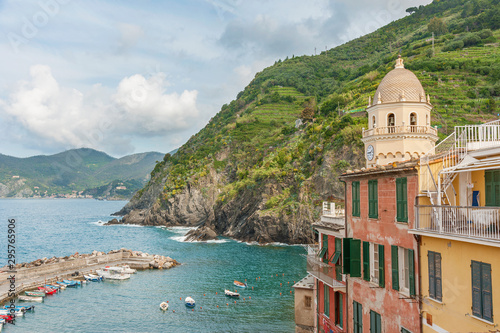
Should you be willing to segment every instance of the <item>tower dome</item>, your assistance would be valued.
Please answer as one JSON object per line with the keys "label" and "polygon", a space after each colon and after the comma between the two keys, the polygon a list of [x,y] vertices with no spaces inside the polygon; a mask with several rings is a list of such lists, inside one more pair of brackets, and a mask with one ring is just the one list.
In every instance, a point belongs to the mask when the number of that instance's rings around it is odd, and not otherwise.
{"label": "tower dome", "polygon": [[411,71],[404,68],[403,59],[398,57],[395,68],[386,75],[381,82],[376,91],[373,102],[373,105],[378,104],[404,101],[413,102],[426,102],[425,92],[417,76]]}

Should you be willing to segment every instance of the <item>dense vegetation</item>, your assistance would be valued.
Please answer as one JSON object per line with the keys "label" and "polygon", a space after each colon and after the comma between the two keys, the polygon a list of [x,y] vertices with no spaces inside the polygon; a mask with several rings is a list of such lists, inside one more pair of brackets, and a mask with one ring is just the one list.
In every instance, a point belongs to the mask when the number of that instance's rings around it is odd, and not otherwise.
{"label": "dense vegetation", "polygon": [[159,201],[164,204],[190,186],[200,186],[203,191],[208,191],[203,180],[217,172],[223,179],[217,201],[218,207],[222,207],[246,191],[261,191],[269,183],[280,184],[278,191],[266,200],[262,213],[278,216],[294,214],[300,204],[318,206],[323,199],[342,198],[343,193],[318,188],[314,183],[315,177],[326,177],[323,171],[325,160],[329,162],[329,175],[334,177],[349,168],[358,167],[363,163],[363,146],[360,139],[362,128],[367,126],[366,114],[362,112],[349,114],[351,110],[363,111],[383,77],[392,69],[399,51],[405,60],[406,67],[414,72],[421,81],[434,106],[432,125],[438,126],[441,140],[453,131],[453,125],[496,119],[500,94],[500,54],[497,41],[500,36],[500,0],[440,0],[426,6],[408,8],[410,15],[367,35],[315,56],[297,56],[278,61],[272,66],[257,74],[252,82],[229,104],[225,104],[204,129],[195,135],[172,156],[167,154],[162,162],[157,164],[152,174],[154,179],[162,182],[163,191]]}

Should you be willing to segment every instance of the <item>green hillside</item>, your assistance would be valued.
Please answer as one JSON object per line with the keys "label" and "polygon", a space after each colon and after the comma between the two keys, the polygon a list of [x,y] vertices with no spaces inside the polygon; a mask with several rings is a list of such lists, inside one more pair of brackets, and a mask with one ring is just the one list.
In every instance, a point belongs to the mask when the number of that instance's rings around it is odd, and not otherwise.
{"label": "green hillside", "polygon": [[[443,0],[408,10],[412,14],[369,34],[318,55],[287,58],[260,72],[236,99],[222,107],[220,112],[198,133],[179,149],[175,156],[168,156],[154,168],[151,182],[136,195],[124,212],[132,211],[144,193],[152,193],[152,189],[161,187],[161,196],[150,203],[149,220],[164,220],[164,224],[179,223],[177,215],[170,215],[188,195],[193,195],[194,188],[202,194],[199,204],[213,211],[213,216],[200,214],[185,223],[207,223],[219,232],[240,238],[254,238],[258,222],[248,225],[250,219],[277,227],[279,236],[268,236],[273,240],[300,242],[306,240],[299,235],[298,229],[310,236],[310,230],[297,224],[307,225],[319,216],[319,207],[322,200],[342,200],[344,187],[337,180],[338,175],[348,169],[362,166],[364,161],[361,137],[362,127],[367,128],[366,114],[362,112],[346,115],[351,110],[363,111],[383,77],[392,69],[400,51],[406,66],[418,76],[434,107],[432,125],[439,126],[439,137],[443,138],[453,131],[454,125],[497,119],[500,90],[500,52],[497,44],[500,33],[500,6],[498,0],[471,1],[457,0]],[[246,230],[234,231],[246,224]],[[433,49],[432,31],[435,36]],[[295,124],[300,119],[304,124]]]}
{"label": "green hillside", "polygon": [[148,179],[149,174],[158,160],[163,159],[163,154],[157,153],[150,153],[136,154],[117,159],[102,152],[85,148],[66,151],[58,154],[47,156],[36,156],[25,158],[18,158],[0,154],[0,179],[1,191],[0,196],[24,196],[30,196],[38,194],[45,196],[49,196],[53,194],[65,194],[106,185],[115,180],[124,181],[134,180],[134,191],[140,188]]}

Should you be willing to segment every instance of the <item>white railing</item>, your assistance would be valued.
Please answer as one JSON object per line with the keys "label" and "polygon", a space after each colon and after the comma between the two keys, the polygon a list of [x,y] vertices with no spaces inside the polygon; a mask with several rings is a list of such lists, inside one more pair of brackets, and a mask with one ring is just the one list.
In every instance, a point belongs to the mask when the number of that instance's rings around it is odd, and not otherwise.
{"label": "white railing", "polygon": [[461,206],[427,206],[421,205],[416,207],[416,211],[415,230],[431,232],[443,235],[446,235],[500,242],[500,207],[483,207]]}
{"label": "white railing", "polygon": [[500,147],[500,128],[499,123],[495,122],[481,125],[476,125],[456,126],[455,131],[458,137],[463,135],[463,139],[459,141],[460,145],[460,148],[467,150],[474,150],[486,148],[496,147]]}
{"label": "white railing", "polygon": [[346,216],[345,215],[345,210],[342,208],[336,208],[336,204],[332,202],[323,202],[323,206],[322,213],[323,216],[336,217]]}
{"label": "white railing", "polygon": [[421,134],[428,134],[437,135],[437,129],[427,125],[426,126],[408,125],[401,126],[396,126],[376,127],[372,129],[368,129],[363,131],[363,137],[367,137],[375,135],[392,134],[410,133]]}

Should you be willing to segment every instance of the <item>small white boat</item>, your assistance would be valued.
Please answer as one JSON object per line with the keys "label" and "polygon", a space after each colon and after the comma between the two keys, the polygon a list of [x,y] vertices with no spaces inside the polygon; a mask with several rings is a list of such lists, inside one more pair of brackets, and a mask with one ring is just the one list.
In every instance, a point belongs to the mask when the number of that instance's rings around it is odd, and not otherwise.
{"label": "small white boat", "polygon": [[234,297],[236,298],[240,296],[240,294],[236,292],[233,292],[229,290],[225,289],[225,295],[230,297]]}
{"label": "small white boat", "polygon": [[130,278],[130,274],[124,273],[121,267],[110,267],[108,266],[100,270],[96,270],[97,274],[101,276],[105,279],[116,280],[123,280],[128,279]]}
{"label": "small white boat", "polygon": [[135,269],[131,269],[129,265],[123,265],[119,267],[123,267],[122,268],[123,273],[130,274],[134,274],[138,271]]}
{"label": "small white boat", "polygon": [[167,311],[169,306],[168,303],[164,302],[163,301],[160,305],[160,309],[164,311]]}
{"label": "small white boat", "polygon": [[185,301],[185,305],[188,307],[192,308],[195,307],[195,301],[194,299],[190,297],[186,297]]}
{"label": "small white boat", "polygon": [[[12,313],[10,309],[0,309],[0,315],[11,315]],[[24,316],[24,311],[20,310],[22,309],[17,309],[15,310],[14,311],[15,315],[20,317],[23,316]]]}
{"label": "small white boat", "polygon": [[20,301],[33,302],[43,302],[44,298],[43,297],[27,296],[18,296],[18,300]]}
{"label": "small white boat", "polygon": [[102,281],[102,276],[90,274],[86,275],[84,275],[85,280],[95,282]]}

